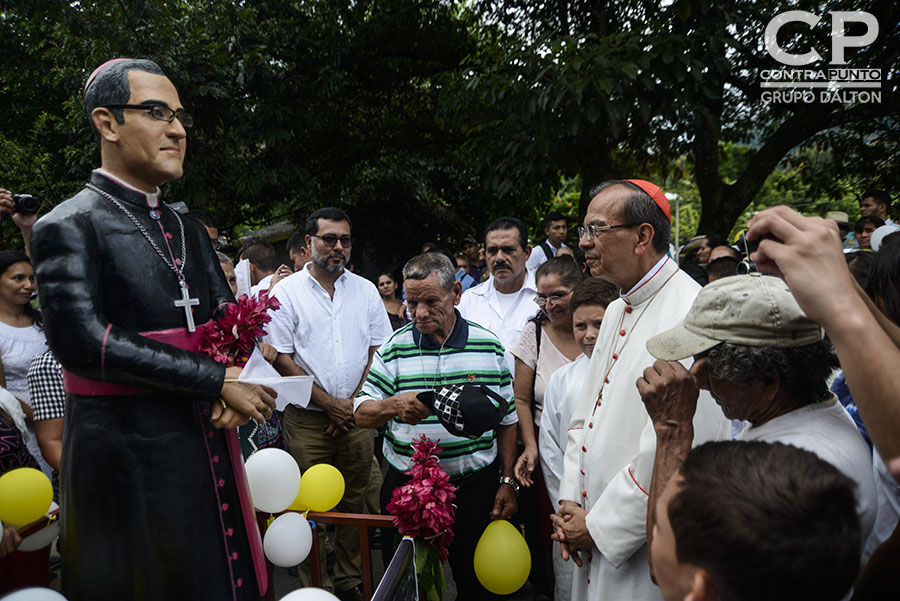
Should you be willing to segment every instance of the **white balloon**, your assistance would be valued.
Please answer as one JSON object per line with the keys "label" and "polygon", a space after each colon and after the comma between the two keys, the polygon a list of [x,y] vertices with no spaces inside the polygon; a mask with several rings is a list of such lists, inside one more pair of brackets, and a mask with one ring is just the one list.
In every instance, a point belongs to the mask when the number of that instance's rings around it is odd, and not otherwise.
{"label": "white balloon", "polygon": [[[23,551],[35,551],[46,547],[51,544],[58,537],[60,529],[59,518],[35,533],[25,538],[17,549]],[[48,514],[60,508],[56,502],[52,502],[48,510]]]}
{"label": "white balloon", "polygon": [[300,484],[300,471],[296,462],[290,454],[282,450],[272,448],[259,450],[248,458],[245,467],[254,506],[260,511],[271,513],[278,513],[287,509],[297,497]]}
{"label": "white balloon", "polygon": [[263,543],[265,555],[274,565],[287,568],[295,566],[303,562],[309,554],[312,544],[312,532],[308,521],[300,514],[291,512],[284,514],[275,519],[266,531]]}
{"label": "white balloon", "polygon": [[329,592],[323,589],[309,587],[296,590],[281,598],[281,601],[338,601],[338,598]]}
{"label": "white balloon", "polygon": [[48,588],[40,588],[34,587],[32,588],[21,589],[2,597],[2,601],[66,601],[66,598],[60,593]]}

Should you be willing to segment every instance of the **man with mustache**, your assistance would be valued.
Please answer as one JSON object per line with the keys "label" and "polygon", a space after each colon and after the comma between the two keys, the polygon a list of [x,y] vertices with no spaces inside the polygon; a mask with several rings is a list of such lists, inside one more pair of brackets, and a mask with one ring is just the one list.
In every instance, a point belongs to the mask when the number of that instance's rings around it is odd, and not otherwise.
{"label": "man with mustache", "polygon": [[[271,291],[281,304],[280,309],[273,312],[268,331],[269,341],[279,353],[273,365],[283,376],[314,375],[315,381],[310,401],[306,406],[287,405],[283,421],[285,441],[302,472],[319,463],[329,463],[340,470],[345,482],[345,494],[336,509],[341,512],[361,513],[369,480],[374,438],[371,430],[356,427],[353,412],[353,400],[363,384],[375,351],[393,332],[375,284],[346,270],[352,245],[351,224],[347,215],[338,208],[326,207],[312,213],[305,223],[306,241],[312,260],[293,276],[279,281]],[[337,559],[333,585],[340,599],[361,599],[361,561],[357,529],[349,526],[337,526]],[[300,570],[305,586],[310,585],[308,564],[304,563]],[[324,529],[320,529],[321,566],[325,565]]]}
{"label": "man with mustache", "polygon": [[[467,290],[462,296],[458,308],[463,317],[488,329],[498,337],[506,349],[512,348],[518,341],[527,320],[535,315],[537,309],[533,302],[538,292],[534,276],[526,267],[526,263],[531,254],[531,248],[527,242],[527,231],[523,221],[510,217],[501,217],[490,224],[485,231],[485,257],[490,276],[488,280]],[[515,366],[513,357],[507,351],[506,356],[511,373]]]}

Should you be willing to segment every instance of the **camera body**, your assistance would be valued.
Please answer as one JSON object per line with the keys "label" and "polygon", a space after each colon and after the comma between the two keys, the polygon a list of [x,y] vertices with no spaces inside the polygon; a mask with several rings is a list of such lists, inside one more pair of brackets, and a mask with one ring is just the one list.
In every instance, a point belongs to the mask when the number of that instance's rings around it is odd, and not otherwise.
{"label": "camera body", "polygon": [[37,213],[39,208],[40,202],[38,198],[29,194],[13,194],[12,198],[14,205],[14,212],[23,215],[32,215]]}
{"label": "camera body", "polygon": [[737,268],[738,275],[745,275],[757,271],[757,264],[751,259],[751,255],[757,252],[761,240],[767,239],[779,241],[775,236],[768,234],[754,241],[750,241],[746,239],[747,230],[744,230],[740,236],[741,241],[744,247],[745,255],[744,260],[740,262]]}

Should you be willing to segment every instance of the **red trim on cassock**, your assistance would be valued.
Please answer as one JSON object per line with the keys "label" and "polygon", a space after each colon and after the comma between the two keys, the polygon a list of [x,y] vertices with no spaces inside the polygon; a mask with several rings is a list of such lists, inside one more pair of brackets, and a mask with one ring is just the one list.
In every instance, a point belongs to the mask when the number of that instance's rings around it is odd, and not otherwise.
{"label": "red trim on cassock", "polygon": [[[652,280],[662,268],[662,267],[666,265],[670,259],[667,255],[666,260],[659,267],[650,277],[634,290],[628,294],[629,297],[635,293]],[[630,305],[630,303],[625,296],[626,303]]]}
{"label": "red trim on cassock", "polygon": [[635,484],[638,488],[640,490],[649,497],[649,493],[641,487],[641,486],[637,481],[634,476],[630,467],[629,465],[628,472],[628,473],[631,478]]}
{"label": "red trim on cassock", "polygon": [[109,333],[113,324],[109,323],[106,329],[101,347],[101,377],[104,381],[106,379],[105,368],[105,354]]}

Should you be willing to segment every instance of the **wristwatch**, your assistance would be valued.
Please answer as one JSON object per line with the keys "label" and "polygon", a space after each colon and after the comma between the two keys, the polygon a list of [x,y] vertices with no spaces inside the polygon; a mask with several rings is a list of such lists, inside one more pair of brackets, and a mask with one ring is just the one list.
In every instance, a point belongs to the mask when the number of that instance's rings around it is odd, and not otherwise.
{"label": "wristwatch", "polygon": [[518,497],[518,495],[520,490],[520,486],[518,482],[513,478],[508,476],[501,476],[499,482],[501,485],[504,484],[511,486]]}

